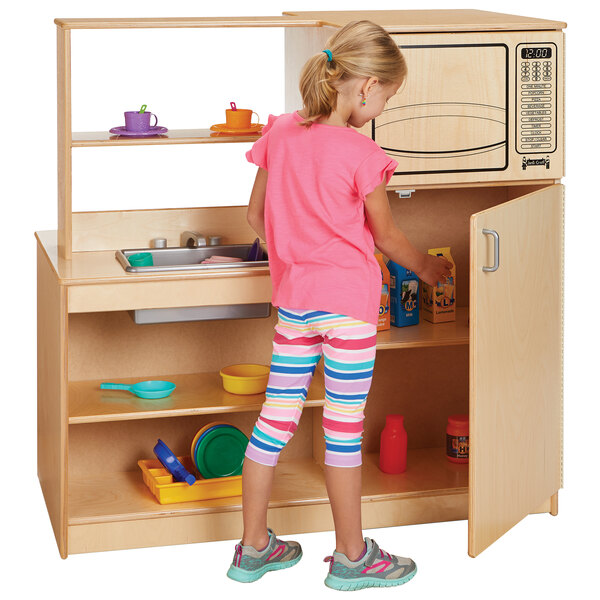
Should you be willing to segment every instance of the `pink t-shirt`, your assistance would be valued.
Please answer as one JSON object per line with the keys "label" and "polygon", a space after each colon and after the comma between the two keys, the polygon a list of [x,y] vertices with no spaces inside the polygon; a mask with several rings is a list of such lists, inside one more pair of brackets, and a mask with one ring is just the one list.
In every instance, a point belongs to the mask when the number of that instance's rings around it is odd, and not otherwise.
{"label": "pink t-shirt", "polygon": [[365,196],[371,192],[384,180],[388,183],[399,162],[392,159],[371,139],[351,128],[315,123],[308,130],[298,124],[303,118],[296,112],[270,116],[261,136],[246,154],[247,160],[268,171],[264,213],[267,250],[273,289],[272,306],[301,310],[313,309],[342,314],[373,324],[377,324],[381,294],[382,274],[374,253],[374,239],[366,221],[364,206]]}

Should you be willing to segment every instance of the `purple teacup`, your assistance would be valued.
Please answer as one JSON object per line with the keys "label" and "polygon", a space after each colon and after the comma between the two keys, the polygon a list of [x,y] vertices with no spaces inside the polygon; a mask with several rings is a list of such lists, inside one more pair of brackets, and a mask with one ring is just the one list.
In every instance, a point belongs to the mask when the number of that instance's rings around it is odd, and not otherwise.
{"label": "purple teacup", "polygon": [[155,116],[155,123],[153,127],[157,127],[157,115],[150,112],[141,113],[137,111],[124,111],[125,121],[125,126],[127,131],[136,132],[146,132],[150,130],[150,120],[151,116]]}

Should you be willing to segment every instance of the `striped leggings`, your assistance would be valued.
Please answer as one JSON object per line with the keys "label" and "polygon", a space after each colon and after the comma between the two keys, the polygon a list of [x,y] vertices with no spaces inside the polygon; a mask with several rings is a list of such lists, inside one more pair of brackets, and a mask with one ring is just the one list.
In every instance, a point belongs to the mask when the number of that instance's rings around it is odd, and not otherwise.
{"label": "striped leggings", "polygon": [[256,462],[270,466],[276,466],[281,451],[296,431],[310,384],[316,367],[323,353],[324,361],[325,400],[322,423],[326,445],[324,464],[339,467],[353,467],[362,465],[361,446],[365,404],[371,384],[376,350],[376,326],[344,315],[314,310],[298,311],[279,307],[273,343],[273,353],[265,400],[246,449],[245,456]]}

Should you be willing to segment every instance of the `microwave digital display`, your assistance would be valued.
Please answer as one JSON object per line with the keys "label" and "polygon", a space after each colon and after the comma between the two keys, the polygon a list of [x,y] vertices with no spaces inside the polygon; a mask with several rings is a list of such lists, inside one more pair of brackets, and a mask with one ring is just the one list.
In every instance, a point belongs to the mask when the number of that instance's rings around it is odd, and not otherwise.
{"label": "microwave digital display", "polygon": [[523,47],[521,50],[521,59],[548,59],[552,57],[552,47],[535,47],[529,48]]}

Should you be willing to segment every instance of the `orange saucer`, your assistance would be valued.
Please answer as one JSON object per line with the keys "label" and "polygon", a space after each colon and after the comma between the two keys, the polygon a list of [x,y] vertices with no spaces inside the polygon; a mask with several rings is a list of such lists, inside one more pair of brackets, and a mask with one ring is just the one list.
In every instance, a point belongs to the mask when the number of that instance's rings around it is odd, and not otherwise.
{"label": "orange saucer", "polygon": [[225,133],[235,134],[252,133],[258,132],[262,129],[263,125],[259,123],[253,124],[248,128],[234,128],[228,127],[226,123],[222,123],[220,124],[215,124],[210,127],[211,130],[220,132]]}

